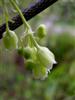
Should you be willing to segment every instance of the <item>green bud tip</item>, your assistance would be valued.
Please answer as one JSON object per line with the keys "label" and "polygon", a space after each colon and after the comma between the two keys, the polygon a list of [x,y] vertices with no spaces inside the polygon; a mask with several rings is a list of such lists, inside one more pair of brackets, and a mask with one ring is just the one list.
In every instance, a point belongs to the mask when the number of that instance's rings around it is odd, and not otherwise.
{"label": "green bud tip", "polygon": [[47,35],[46,26],[43,24],[41,24],[37,29],[35,33],[36,33],[36,34],[39,38],[43,38]]}

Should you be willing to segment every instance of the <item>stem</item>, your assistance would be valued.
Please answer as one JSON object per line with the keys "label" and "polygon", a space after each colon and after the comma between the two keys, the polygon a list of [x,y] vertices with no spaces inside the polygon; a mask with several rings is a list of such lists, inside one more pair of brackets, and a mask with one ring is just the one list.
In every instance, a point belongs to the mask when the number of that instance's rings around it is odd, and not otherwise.
{"label": "stem", "polygon": [[14,0],[10,0],[11,3],[18,12],[21,17],[25,27],[27,27],[27,29],[30,29],[30,25],[28,24],[21,11],[17,5],[15,1],[14,3]]}
{"label": "stem", "polygon": [[32,34],[29,34],[30,38],[34,45],[34,47],[35,45],[38,50],[39,46]]}
{"label": "stem", "polygon": [[[4,1],[4,0],[2,1],[4,2],[2,2],[4,6],[4,11],[6,24],[6,31],[10,31],[9,30],[8,19],[9,19],[8,10]],[[6,32],[8,33],[10,32]]]}

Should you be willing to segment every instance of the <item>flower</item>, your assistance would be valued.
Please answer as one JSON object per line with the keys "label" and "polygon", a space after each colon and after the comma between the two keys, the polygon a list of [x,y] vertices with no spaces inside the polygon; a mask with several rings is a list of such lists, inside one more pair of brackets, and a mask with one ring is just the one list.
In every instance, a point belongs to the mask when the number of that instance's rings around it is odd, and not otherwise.
{"label": "flower", "polygon": [[52,69],[53,64],[56,64],[55,58],[53,53],[47,48],[45,47],[39,46],[38,50],[37,51],[37,57],[39,61],[42,65],[46,67],[48,72]]}
{"label": "flower", "polygon": [[47,68],[46,68],[40,64],[37,63],[35,67],[34,67],[32,71],[33,71],[33,75],[35,79],[39,79],[44,80],[48,75],[48,73]]}

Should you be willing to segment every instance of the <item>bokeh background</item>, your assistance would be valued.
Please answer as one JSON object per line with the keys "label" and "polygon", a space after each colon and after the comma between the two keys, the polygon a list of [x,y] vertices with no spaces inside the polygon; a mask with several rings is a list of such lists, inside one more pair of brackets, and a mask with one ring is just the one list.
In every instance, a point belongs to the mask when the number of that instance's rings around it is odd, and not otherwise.
{"label": "bokeh background", "polygon": [[[57,65],[54,65],[53,68],[46,79],[42,81],[33,79],[31,71],[26,68],[22,57],[18,55],[19,54],[15,51],[10,51],[8,52],[4,47],[2,42],[2,38],[0,41],[0,100],[75,100],[75,0],[60,0],[54,4],[50,7],[45,10],[30,20],[29,22],[33,30],[35,31],[39,24],[45,24],[47,28],[47,37],[38,42],[40,43],[39,44],[47,46],[55,55],[56,61],[58,62]],[[34,2],[36,2],[39,0],[18,0],[19,2],[19,4],[18,4],[21,9],[24,8],[28,7],[30,5]],[[5,22],[3,12],[3,8],[0,2],[0,25]],[[15,15],[16,15],[16,11],[12,8],[10,6],[8,2],[8,0],[6,0],[6,2],[8,6],[9,9],[10,7],[9,13],[11,13],[10,16],[11,14],[10,18]],[[15,31],[18,36],[19,37],[20,37],[24,30],[24,27],[22,26],[15,30]]]}

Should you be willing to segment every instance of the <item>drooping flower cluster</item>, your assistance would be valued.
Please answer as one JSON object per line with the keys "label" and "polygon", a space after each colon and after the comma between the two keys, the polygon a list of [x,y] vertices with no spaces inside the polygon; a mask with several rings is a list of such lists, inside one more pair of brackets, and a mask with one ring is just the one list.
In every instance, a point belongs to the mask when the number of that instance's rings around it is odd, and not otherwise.
{"label": "drooping flower cluster", "polygon": [[[31,69],[33,74],[34,78],[38,79],[42,79],[42,80],[46,78],[48,75],[48,74],[52,68],[54,63],[55,65],[56,63],[55,58],[53,53],[47,48],[39,45],[37,42],[35,37],[37,37],[40,39],[44,38],[46,35],[47,34],[45,25],[42,24],[40,25],[39,26],[35,31],[34,33],[31,28],[30,26],[25,19],[21,11],[18,7],[15,1],[11,0],[10,1],[11,3],[14,7],[19,13],[22,19],[24,25],[26,29],[23,36],[20,38],[20,42],[17,37],[17,36],[14,31],[12,31],[9,29],[7,15],[7,11],[5,12],[6,20],[6,32],[4,32],[3,37],[3,42],[5,47],[10,50],[11,49],[17,49],[18,53],[22,56],[23,56],[25,60],[25,64],[27,67],[27,68]],[[33,33],[37,34],[36,35],[36,36],[33,35]],[[24,42],[25,40],[26,44]]]}
{"label": "drooping flower cluster", "polygon": [[[22,53],[23,57],[24,56],[26,63],[26,65],[27,67],[32,69],[33,75],[35,78],[40,79],[45,79],[48,75],[48,74],[52,68],[53,64],[56,64],[55,58],[53,53],[47,48],[39,45],[38,44],[35,39],[33,35],[30,33],[28,33],[28,37],[26,35],[27,38],[26,37],[26,41],[27,39],[30,40],[28,43],[28,45],[26,47],[22,48],[21,52],[22,50]],[[33,45],[29,45],[29,42],[32,44]],[[20,51],[20,50],[19,48],[18,51]]]}

